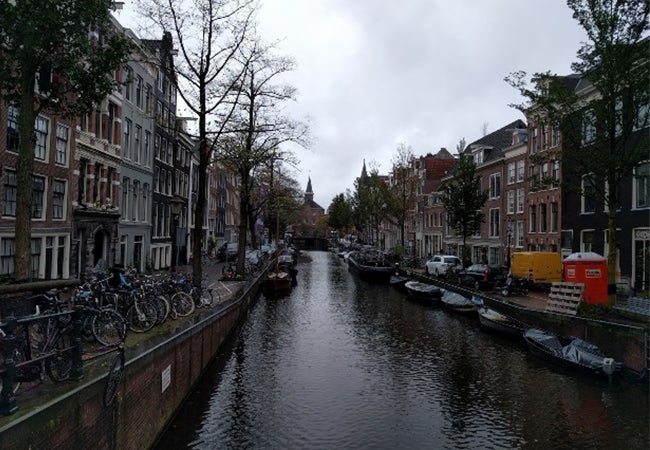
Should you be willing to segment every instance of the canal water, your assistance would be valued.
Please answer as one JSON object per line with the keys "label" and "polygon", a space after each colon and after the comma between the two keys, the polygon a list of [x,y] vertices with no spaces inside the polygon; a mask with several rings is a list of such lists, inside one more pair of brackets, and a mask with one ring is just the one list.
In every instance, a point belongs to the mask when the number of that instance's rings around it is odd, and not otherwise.
{"label": "canal water", "polygon": [[649,449],[649,404],[646,384],[593,378],[554,368],[530,355],[522,341],[481,331],[477,320],[408,301],[405,295],[388,286],[372,285],[349,273],[344,262],[332,253],[309,251],[299,265],[298,284],[287,297],[272,299],[261,296],[238,333],[224,349],[159,442],[157,449],[435,449],[439,448],[458,449]]}

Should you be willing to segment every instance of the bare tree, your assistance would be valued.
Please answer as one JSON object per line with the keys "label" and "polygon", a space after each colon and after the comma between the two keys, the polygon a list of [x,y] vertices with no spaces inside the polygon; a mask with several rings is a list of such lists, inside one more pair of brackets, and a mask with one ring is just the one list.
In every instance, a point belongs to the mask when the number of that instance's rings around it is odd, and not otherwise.
{"label": "bare tree", "polygon": [[393,168],[392,171],[392,182],[389,189],[390,195],[389,210],[391,215],[395,220],[400,230],[400,243],[402,248],[405,248],[405,225],[409,211],[415,208],[416,202],[417,189],[420,179],[414,167],[415,156],[411,147],[404,144],[399,144],[395,154],[392,159]]}
{"label": "bare tree", "polygon": [[[237,107],[242,82],[247,66],[247,61],[241,59],[241,48],[255,26],[254,15],[257,6],[254,0],[197,0],[190,2],[182,0],[138,0],[139,8],[143,15],[154,21],[161,29],[172,33],[179,50],[175,63],[177,91],[189,112],[198,118],[198,128],[192,137],[198,141],[199,162],[198,171],[198,194],[194,211],[194,224],[203,224],[209,164],[213,161],[213,153],[220,141],[229,131],[230,121]],[[202,277],[201,259],[196,257],[202,253],[203,235],[201,226],[196,226],[193,231],[192,264],[195,284],[200,284]]]}
{"label": "bare tree", "polygon": [[232,127],[228,145],[220,146],[219,157],[223,159],[224,163],[238,174],[240,181],[240,223],[239,238],[238,273],[243,273],[246,242],[246,229],[251,217],[251,197],[255,179],[253,175],[255,169],[271,160],[292,160],[288,152],[279,150],[281,145],[290,142],[305,146],[308,144],[308,129],[305,123],[293,120],[282,112],[284,103],[295,99],[295,88],[281,81],[282,75],[294,69],[294,63],[290,58],[275,56],[273,46],[264,45],[258,38],[249,40],[239,51],[239,56],[245,68],[243,75],[236,88],[241,97],[231,119]]}

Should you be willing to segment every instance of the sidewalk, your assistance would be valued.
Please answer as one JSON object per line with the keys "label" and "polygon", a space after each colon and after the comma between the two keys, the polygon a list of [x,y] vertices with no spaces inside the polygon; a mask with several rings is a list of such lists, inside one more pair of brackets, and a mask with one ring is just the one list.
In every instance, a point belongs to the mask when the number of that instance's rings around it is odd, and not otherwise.
{"label": "sidewalk", "polygon": [[[222,303],[231,297],[239,288],[244,282],[232,280],[222,281],[223,275],[223,269],[230,263],[222,262],[211,262],[202,264],[202,271],[203,279],[206,280],[206,287],[214,289],[218,297],[214,299],[216,303]],[[193,273],[192,264],[179,266],[177,268],[177,273]]]}

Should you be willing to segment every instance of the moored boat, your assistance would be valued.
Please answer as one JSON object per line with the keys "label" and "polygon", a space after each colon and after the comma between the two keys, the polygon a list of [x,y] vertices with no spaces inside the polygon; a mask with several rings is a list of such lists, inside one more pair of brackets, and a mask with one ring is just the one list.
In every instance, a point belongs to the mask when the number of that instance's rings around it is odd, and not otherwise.
{"label": "moored boat", "polygon": [[508,316],[486,306],[481,306],[478,310],[479,320],[481,327],[487,330],[494,331],[510,335],[522,337],[525,330],[524,324],[515,318]]}
{"label": "moored boat", "polygon": [[359,275],[363,279],[370,282],[388,284],[396,269],[388,260],[384,259],[383,255],[380,251],[366,249],[361,251],[355,251],[350,253],[347,259],[348,263],[348,267],[350,271]]}
{"label": "moored boat", "polygon": [[274,292],[290,290],[292,287],[292,279],[291,275],[287,272],[280,270],[276,271],[272,271],[268,272],[263,284],[263,289],[270,292]]}
{"label": "moored boat", "polygon": [[392,275],[389,281],[390,286],[396,289],[401,292],[406,293],[407,293],[407,291],[405,285],[407,282],[411,280],[409,277],[395,274],[393,275]]}
{"label": "moored boat", "polygon": [[410,298],[414,299],[414,300],[430,304],[436,304],[440,302],[442,294],[441,289],[436,286],[429,284],[416,281],[408,281],[404,285]]}
{"label": "moored boat", "polygon": [[531,328],[525,331],[523,336],[531,353],[545,360],[564,367],[595,375],[606,375],[610,376],[622,370],[622,364],[607,356],[595,345],[578,338],[564,337],[543,330]]}
{"label": "moored boat", "polygon": [[468,298],[458,293],[446,290],[444,290],[442,294],[441,301],[443,306],[451,311],[467,314],[473,314],[477,313],[479,305]]}

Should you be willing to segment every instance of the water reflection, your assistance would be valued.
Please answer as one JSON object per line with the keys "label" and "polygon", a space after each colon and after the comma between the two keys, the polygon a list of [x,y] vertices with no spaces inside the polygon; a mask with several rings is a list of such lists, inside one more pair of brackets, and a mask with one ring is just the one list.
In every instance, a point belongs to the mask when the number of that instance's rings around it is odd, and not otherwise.
{"label": "water reflection", "polygon": [[261,299],[253,308],[238,337],[224,351],[161,442],[158,448],[350,448],[354,449],[373,448],[648,448],[648,391],[642,386],[593,379],[560,371],[529,355],[522,342],[479,331],[478,320],[408,301],[404,295],[391,288],[369,284],[349,274],[341,260],[332,254],[311,252],[311,263],[300,263],[299,283],[287,298]]}

